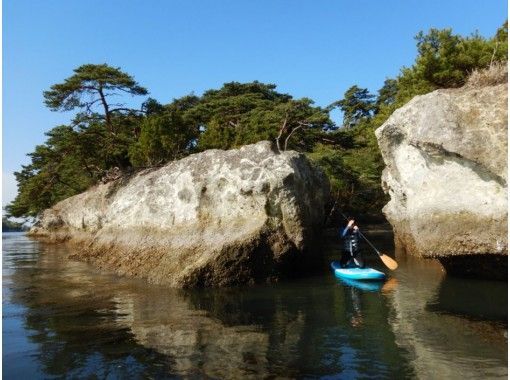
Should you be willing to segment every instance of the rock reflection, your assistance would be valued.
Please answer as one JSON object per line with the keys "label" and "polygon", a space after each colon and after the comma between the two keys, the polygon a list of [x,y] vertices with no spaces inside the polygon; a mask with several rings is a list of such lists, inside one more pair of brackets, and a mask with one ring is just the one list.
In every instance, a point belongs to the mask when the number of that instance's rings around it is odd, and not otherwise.
{"label": "rock reflection", "polygon": [[[109,352],[123,356],[134,356],[135,362],[128,365],[130,373],[137,368],[145,372],[144,362],[156,360],[160,362],[161,373],[185,376],[204,376],[214,378],[259,378],[267,376],[267,356],[269,337],[255,325],[228,326],[205,311],[194,307],[189,294],[183,291],[148,286],[142,281],[121,279],[107,274],[93,272],[86,264],[66,260],[66,246],[47,246],[33,263],[32,268],[15,271],[10,278],[12,294],[12,301],[26,306],[25,326],[32,332],[31,341],[41,345],[38,356],[46,374],[59,375],[73,373],[79,377],[91,373],[107,373],[112,362],[108,359],[92,358]],[[90,360],[100,363],[98,369],[91,365]],[[140,347],[149,352],[147,357],[141,352]],[[115,373],[120,374],[120,370],[116,368]]]}
{"label": "rock reflection", "polygon": [[[78,378],[132,378],[149,377],[166,378],[171,364],[164,355],[146,349],[135,342],[129,329],[117,321],[116,305],[110,294],[127,288],[126,284],[113,277],[90,271],[87,265],[66,260],[67,252],[64,246],[48,246],[36,244],[37,249],[32,253],[19,246],[11,247],[9,241],[3,240],[4,272],[3,282],[4,300],[3,317],[4,321],[3,340],[3,378],[42,378],[55,377]],[[22,322],[24,330],[6,326],[15,326]],[[19,265],[19,260],[23,260],[25,265]],[[24,342],[23,330],[28,341]],[[16,349],[11,345],[17,343]]]}
{"label": "rock reflection", "polygon": [[255,325],[235,326],[226,326],[218,320],[210,317],[206,311],[192,309],[185,293],[181,291],[162,289],[151,294],[146,294],[142,297],[134,297],[130,294],[117,295],[116,299],[120,322],[128,326],[136,341],[141,344],[171,357],[173,362],[173,372],[180,375],[203,375],[215,378],[258,378],[267,376],[267,366],[268,334],[261,332]]}
{"label": "rock reflection", "polygon": [[476,280],[466,281],[465,279],[452,277],[446,277],[441,282],[437,289],[436,296],[427,303],[427,310],[440,313],[452,315],[472,320],[502,322],[506,322],[508,315],[508,288],[506,282],[493,282],[482,280]]}
{"label": "rock reflection", "polygon": [[[438,305],[443,309],[458,309],[460,304],[472,298],[462,291],[464,285],[474,283],[462,279],[454,288],[456,293],[453,305],[444,297],[445,293],[444,283],[452,280],[446,279],[438,264],[432,261],[425,261],[409,257],[400,261],[401,270],[395,274],[399,279],[399,285],[389,296],[395,312],[390,321],[394,332],[397,344],[408,352],[418,378],[473,379],[507,377],[507,345],[505,335],[506,325],[496,325],[489,323],[490,319],[485,316],[483,321],[474,321],[468,314],[439,312]],[[463,310],[473,312],[473,308],[467,305]],[[495,297],[492,302],[500,302],[502,297]],[[447,292],[454,291],[447,284]]]}

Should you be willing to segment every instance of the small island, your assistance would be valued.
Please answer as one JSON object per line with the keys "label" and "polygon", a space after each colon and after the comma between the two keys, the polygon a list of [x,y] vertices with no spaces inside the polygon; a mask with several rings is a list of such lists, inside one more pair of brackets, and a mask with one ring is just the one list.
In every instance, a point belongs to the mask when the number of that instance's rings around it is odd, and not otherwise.
{"label": "small island", "polygon": [[2,220],[2,232],[21,232],[26,231],[30,228],[25,227],[23,223],[19,223],[12,221],[5,217],[3,217]]}

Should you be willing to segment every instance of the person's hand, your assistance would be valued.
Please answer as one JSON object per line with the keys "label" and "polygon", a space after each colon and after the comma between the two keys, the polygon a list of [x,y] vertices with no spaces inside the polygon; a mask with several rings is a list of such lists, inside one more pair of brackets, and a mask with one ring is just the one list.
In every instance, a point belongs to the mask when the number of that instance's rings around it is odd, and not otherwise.
{"label": "person's hand", "polygon": [[354,220],[350,220],[348,223],[348,227],[352,227],[354,224]]}

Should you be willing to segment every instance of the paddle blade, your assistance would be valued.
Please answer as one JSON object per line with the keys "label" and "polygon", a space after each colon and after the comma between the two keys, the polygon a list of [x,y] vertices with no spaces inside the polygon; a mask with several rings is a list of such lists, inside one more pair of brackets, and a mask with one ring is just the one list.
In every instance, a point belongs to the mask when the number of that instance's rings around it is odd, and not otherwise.
{"label": "paddle blade", "polygon": [[398,268],[398,263],[392,258],[391,257],[384,254],[381,254],[379,257],[383,262],[390,270],[394,270]]}

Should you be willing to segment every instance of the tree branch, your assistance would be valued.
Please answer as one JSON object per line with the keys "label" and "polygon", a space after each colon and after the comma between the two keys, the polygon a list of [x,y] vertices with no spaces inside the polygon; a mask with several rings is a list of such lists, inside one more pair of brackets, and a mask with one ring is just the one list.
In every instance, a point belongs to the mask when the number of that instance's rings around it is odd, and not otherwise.
{"label": "tree branch", "polygon": [[340,190],[338,190],[335,200],[335,201],[331,209],[324,222],[324,226],[326,226],[334,211],[337,205],[338,201],[340,197]]}
{"label": "tree branch", "polygon": [[102,100],[99,98],[93,101],[87,102],[85,105],[86,109],[88,113],[93,113],[92,109],[91,108],[94,104]]}
{"label": "tree branch", "polygon": [[77,192],[77,193],[81,191],[81,190],[76,188],[62,180],[61,179],[60,177],[56,172],[55,175],[51,178],[50,183],[53,180],[55,180],[60,183],[64,185]]}
{"label": "tree branch", "polygon": [[285,152],[287,149],[288,142],[293,133],[299,129],[303,128],[306,125],[301,123],[297,127],[293,128],[291,132],[288,135],[285,140],[284,149]]}
{"label": "tree branch", "polygon": [[131,112],[142,113],[146,113],[145,111],[139,110],[128,108],[122,107],[118,107],[120,108],[115,108],[110,110],[110,113],[122,111]]}
{"label": "tree branch", "polygon": [[286,128],[288,120],[288,110],[285,115],[285,118],[281,128],[280,129],[279,134],[276,139],[277,147],[278,151],[281,152],[280,143],[280,138],[282,137],[283,133]]}

